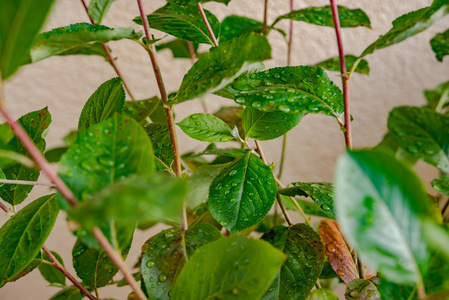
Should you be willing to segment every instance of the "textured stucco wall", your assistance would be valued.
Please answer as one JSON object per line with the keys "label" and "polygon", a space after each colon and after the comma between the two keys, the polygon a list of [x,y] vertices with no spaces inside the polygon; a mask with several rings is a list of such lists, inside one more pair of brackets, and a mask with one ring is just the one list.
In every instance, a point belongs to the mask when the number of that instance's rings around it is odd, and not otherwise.
{"label": "textured stucco wall", "polygon": [[[449,18],[446,17],[429,30],[400,44],[381,50],[367,57],[371,68],[371,76],[355,75],[349,84],[352,103],[354,147],[366,147],[376,145],[385,133],[388,113],[395,106],[424,104],[423,90],[433,88],[438,84],[449,79],[449,58],[442,63],[437,62],[429,44],[430,39],[436,34],[449,26]],[[60,145],[61,139],[69,130],[77,127],[77,121],[84,103],[100,84],[116,75],[108,64],[99,57],[55,57],[24,67],[6,84],[7,103],[15,118],[48,105],[53,120],[48,138],[48,148]],[[344,149],[344,139],[338,125],[332,118],[319,115],[309,115],[289,134],[287,163],[283,179],[286,183],[293,181],[332,181],[333,167],[338,156]],[[345,53],[358,55],[373,41],[391,27],[391,21],[401,14],[429,5],[431,0],[400,1],[396,0],[367,0],[351,1],[343,0],[338,3],[353,8],[360,7],[370,16],[373,29],[359,28],[343,30]],[[110,42],[114,56],[118,58],[117,62],[136,98],[143,99],[158,94],[148,55],[131,41]],[[333,29],[295,22],[292,65],[312,64],[337,55],[337,51]],[[38,272],[34,271],[31,275],[0,289],[0,299],[48,299],[58,288],[46,287]],[[46,25],[45,30],[87,20],[79,0],[58,0]],[[222,20],[226,15],[235,14],[261,19],[263,14],[263,0],[234,0],[227,6],[211,3],[204,5]],[[168,91],[175,91],[192,63],[188,60],[174,60],[168,50],[157,54]],[[46,244],[50,249],[58,251],[71,271],[71,248],[75,240],[67,230],[62,213],[55,228]],[[137,2],[130,0],[120,0],[115,2],[103,23],[108,26],[132,26],[140,30],[131,20],[138,15]],[[273,48],[273,59],[266,63],[267,67],[282,66],[286,64],[286,45],[279,34],[273,32],[270,36]],[[202,109],[198,100],[180,104],[176,109],[177,121]],[[263,143],[268,160],[278,163],[282,141],[278,140]],[[288,11],[289,0],[274,0],[270,2],[269,21]],[[205,144],[195,143],[178,130],[181,152],[202,149]],[[134,263],[141,244],[151,234],[138,232],[128,260],[129,266]],[[216,97],[208,97],[207,102],[210,111],[215,111],[220,105],[233,103]],[[417,167],[427,182],[436,176],[436,171],[420,163]],[[295,2],[296,7],[328,5],[327,0],[304,0]],[[128,291],[125,287],[111,292],[102,292],[101,296],[125,299]],[[144,2],[147,14],[164,5],[164,0],[148,0]],[[33,199],[48,191],[43,188],[36,188],[28,199]],[[341,82],[337,74],[328,72],[330,76],[339,86]],[[283,21],[279,25],[287,31],[288,21]],[[165,34],[154,31],[158,38]]]}

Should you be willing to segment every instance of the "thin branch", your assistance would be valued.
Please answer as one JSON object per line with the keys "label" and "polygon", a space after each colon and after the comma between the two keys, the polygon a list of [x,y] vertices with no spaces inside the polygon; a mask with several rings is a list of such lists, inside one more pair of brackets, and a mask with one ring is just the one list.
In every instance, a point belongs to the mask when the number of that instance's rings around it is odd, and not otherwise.
{"label": "thin branch", "polygon": [[10,211],[4,204],[0,202],[0,208],[6,213],[8,213]]}
{"label": "thin branch", "polygon": [[55,184],[51,183],[38,182],[34,181],[16,180],[4,179],[0,179],[0,183],[8,184],[27,185],[46,186],[51,187],[55,187]]}
{"label": "thin branch", "polygon": [[347,73],[344,54],[341,33],[341,28],[339,19],[337,6],[335,0],[330,0],[331,7],[338,46],[338,49],[340,61],[340,66],[342,78],[342,82],[344,106],[344,113],[345,141],[347,149],[352,149],[351,125],[350,114],[350,106],[348,90],[348,80],[349,78]]}
{"label": "thin branch", "polygon": [[212,41],[214,46],[218,46],[218,42],[211,27],[206,15],[202,7],[201,3],[197,3],[197,7],[200,13],[204,23],[207,29]]}
{"label": "thin branch", "polygon": [[45,245],[42,248],[42,249],[52,261],[52,265],[56,268],[67,278],[88,298],[92,300],[96,300],[97,299],[69,273],[64,267],[51,252]]}
{"label": "thin branch", "polygon": [[[287,61],[287,65],[290,66],[291,66],[292,45],[293,41],[293,33],[294,23],[293,19],[290,19],[289,28],[288,44]],[[290,11],[291,13],[294,9],[294,0],[290,0]]]}
{"label": "thin branch", "polygon": [[268,10],[268,0],[265,0],[264,3],[264,12],[263,23],[262,34],[265,35],[266,35],[267,31],[267,26]]}
{"label": "thin branch", "polygon": [[[119,69],[115,63],[115,61],[109,49],[105,43],[101,43],[102,47],[108,58],[107,60],[111,65],[112,66],[116,73],[122,80],[123,85],[126,91],[132,100],[134,101],[136,100],[134,96],[131,92],[126,82]],[[88,10],[88,6],[86,4],[85,0],[81,0],[83,6],[90,21],[92,25],[96,24],[94,20],[90,17]]]}
{"label": "thin branch", "polygon": [[283,140],[280,164],[278,175],[278,178],[281,179],[284,169],[285,162],[286,158],[286,154],[287,144],[288,135],[286,132],[283,136]]}

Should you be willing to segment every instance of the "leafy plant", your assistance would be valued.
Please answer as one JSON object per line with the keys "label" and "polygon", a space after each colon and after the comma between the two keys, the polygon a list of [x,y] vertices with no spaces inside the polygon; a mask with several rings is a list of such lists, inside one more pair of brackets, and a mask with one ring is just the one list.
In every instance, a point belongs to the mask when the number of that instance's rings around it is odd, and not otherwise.
{"label": "leafy plant", "polygon": [[[434,0],[431,5],[398,17],[388,32],[377,39],[359,55],[344,55],[341,28],[371,27],[370,19],[363,10],[337,6],[334,0],[327,6],[302,8],[277,17],[271,25],[266,22],[267,0],[264,21],[231,14],[221,21],[201,5],[209,0],[168,0],[164,6],[149,14],[145,13],[141,0],[135,1],[140,13],[133,21],[143,27],[143,33],[130,28],[110,28],[100,24],[114,0],[81,0],[92,23],[71,24],[38,34],[52,5],[52,0],[2,0],[0,4],[0,112],[6,121],[0,126],[0,206],[9,218],[0,229],[0,287],[19,279],[37,268],[48,283],[62,289],[50,299],[100,299],[100,289],[106,285],[130,286],[133,291],[127,299],[334,299],[332,280],[346,284],[345,299],[449,299],[449,236],[447,212],[449,191],[449,80],[424,94],[428,104],[422,107],[401,106],[390,111],[385,139],[373,148],[352,150],[349,81],[356,73],[368,75],[370,70],[366,56],[418,34],[449,13],[449,3],[445,0]],[[106,58],[119,76],[105,82],[87,99],[75,130],[64,139],[64,146],[46,150],[45,137],[52,120],[47,107],[27,114],[15,121],[7,108],[3,85],[20,67],[59,55],[96,55]],[[347,149],[336,164],[334,182],[292,182],[286,187],[281,181],[284,159],[277,174],[267,160],[259,141],[276,139],[287,134],[309,114],[316,113],[332,117],[343,133]],[[272,57],[269,34],[288,35],[276,25],[286,19],[335,28],[339,55],[312,66],[283,66],[266,70],[262,62]],[[137,102],[116,65],[106,42],[127,39],[148,51],[160,94]],[[78,278],[68,273],[59,254],[44,246],[60,210],[64,211],[77,239],[72,251],[73,265]],[[167,94],[155,53],[169,48],[177,59],[189,58],[195,61],[175,93]],[[177,104],[214,94],[234,101],[213,114],[199,111],[175,123],[173,109]],[[147,229],[159,222],[170,226],[145,241],[132,273],[124,264],[136,229]],[[436,168],[441,174],[430,183],[438,194],[431,197],[412,167],[419,159]],[[56,192],[33,200],[16,213],[17,205],[25,201],[42,172],[49,178]],[[206,143],[204,151],[181,154],[175,130],[176,125],[192,139]],[[436,35],[429,43],[439,62],[448,54],[449,44],[447,30]],[[342,90],[330,80],[325,70],[341,72]],[[169,41],[153,38],[149,29],[155,29],[176,38]],[[301,214],[303,222],[293,223],[290,213]],[[312,225],[310,215],[321,218],[317,229]],[[118,271],[124,279],[112,281]],[[292,34],[288,38],[290,62]],[[226,6],[231,0],[214,0]],[[57,172],[49,163],[57,163]]]}

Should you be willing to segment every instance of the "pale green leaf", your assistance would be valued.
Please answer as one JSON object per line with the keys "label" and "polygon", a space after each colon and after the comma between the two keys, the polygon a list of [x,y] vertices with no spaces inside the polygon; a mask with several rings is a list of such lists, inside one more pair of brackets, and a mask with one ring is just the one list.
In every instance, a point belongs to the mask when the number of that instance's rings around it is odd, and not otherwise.
{"label": "pale green leaf", "polygon": [[441,178],[434,179],[431,183],[432,187],[437,191],[442,194],[449,196],[449,177],[439,177]]}
{"label": "pale green leaf", "polygon": [[309,300],[338,300],[338,297],[328,289],[324,288],[321,288],[313,290],[310,296]]}
{"label": "pale green leaf", "polygon": [[208,202],[209,187],[214,179],[219,173],[223,169],[223,165],[205,165],[197,168],[189,179],[188,182],[188,190],[186,198],[186,206],[192,209],[196,208],[202,204]]}
{"label": "pale green leaf", "polygon": [[88,8],[88,13],[90,17],[95,23],[100,24],[101,24],[102,20],[104,16],[107,12],[110,6],[115,0],[90,0]]}

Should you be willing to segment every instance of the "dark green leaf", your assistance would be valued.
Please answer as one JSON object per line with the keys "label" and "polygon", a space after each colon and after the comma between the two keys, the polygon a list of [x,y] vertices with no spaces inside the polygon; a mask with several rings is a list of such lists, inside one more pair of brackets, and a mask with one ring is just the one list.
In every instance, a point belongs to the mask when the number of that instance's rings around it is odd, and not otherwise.
{"label": "dark green leaf", "polygon": [[89,17],[96,23],[100,25],[104,16],[107,12],[110,6],[115,0],[90,0],[88,8],[88,11]]}
{"label": "dark green leaf", "polygon": [[247,154],[247,150],[243,149],[235,148],[218,148],[214,149],[208,149],[198,154],[201,155],[213,155],[224,156],[233,157],[235,158],[240,157],[243,155]]}
{"label": "dark green leaf", "polygon": [[335,176],[335,204],[340,227],[345,237],[366,264],[379,272],[390,281],[401,284],[416,283],[422,281],[422,277],[426,272],[428,265],[429,254],[423,235],[423,219],[429,218],[431,210],[426,192],[423,184],[415,173],[407,166],[386,153],[367,150],[347,153],[338,160]]}
{"label": "dark green leaf", "polygon": [[185,231],[175,228],[168,229],[163,231],[151,239],[143,257],[141,268],[143,273],[142,278],[147,292],[151,299],[170,299],[171,290],[184,265],[195,252],[199,248],[222,237],[220,231],[211,225],[205,224],[199,224]]}
{"label": "dark green leaf", "polygon": [[[41,274],[45,280],[52,284],[66,285],[66,278],[64,274],[55,267],[46,263],[41,263],[38,268]],[[52,253],[60,263],[64,266],[64,264],[62,258],[55,252],[51,251]],[[50,263],[52,262],[45,252],[43,254],[43,259]]]}
{"label": "dark green leaf", "polygon": [[282,226],[278,226],[263,235],[261,239],[265,240],[289,256],[263,299],[306,299],[310,291],[313,287],[320,274],[324,264],[325,260],[324,248],[319,235],[309,226],[305,224],[296,224],[289,227]]}
{"label": "dark green leaf", "polygon": [[[30,273],[40,265],[42,261],[42,256],[40,250],[38,254],[35,259],[33,259],[31,263],[27,266],[14,277],[8,280],[7,282],[14,282]],[[5,284],[6,284],[6,282],[2,283]],[[1,288],[1,284],[0,286]]]}
{"label": "dark green leaf", "polygon": [[136,222],[159,222],[168,219],[179,221],[181,216],[183,201],[187,189],[185,180],[163,174],[147,174],[138,176],[131,176],[127,178],[106,187],[96,194],[89,201],[85,201],[69,212],[69,216],[78,221],[88,228],[105,223],[111,219],[118,222],[132,224]]}
{"label": "dark green leaf", "polygon": [[230,41],[221,43],[218,47],[214,47],[197,61],[184,77],[175,101],[179,103],[185,101],[190,100],[208,93],[212,93],[218,91],[228,85],[236,78],[251,68],[251,63],[265,60],[271,58],[271,48],[266,38],[255,33],[248,33]]}
{"label": "dark green leaf", "polygon": [[105,43],[113,40],[128,39],[139,39],[142,33],[136,33],[133,28],[111,28],[101,25],[93,25],[86,23],[78,23],[62,27],[56,28],[50,31],[40,34],[31,50],[31,57],[32,63],[46,58],[55,55],[77,48],[84,46],[89,43],[94,42],[98,42]]}
{"label": "dark green leaf", "polygon": [[[107,253],[102,249],[98,249],[90,248],[79,239],[78,238],[72,250],[73,266],[77,274],[86,284],[95,289],[107,285],[118,271],[118,268],[109,257]],[[116,240],[116,247],[125,260],[131,246],[131,239],[129,239],[134,230],[134,226],[130,226],[124,227],[119,225],[117,226],[118,230],[122,230],[128,232],[127,234],[118,234],[117,237],[123,237],[123,239]]]}
{"label": "dark green leaf", "polygon": [[388,127],[398,145],[416,157],[421,159],[428,163],[437,167],[445,173],[449,173],[449,130],[446,129],[449,127],[449,117],[445,116],[427,108],[411,107],[399,107],[391,110],[388,122]]}
{"label": "dark green leaf", "polygon": [[416,286],[410,285],[401,285],[390,282],[386,278],[382,278],[378,289],[381,295],[381,299],[388,300],[394,299],[401,300],[414,300],[418,299],[417,296]]}
{"label": "dark green leaf", "polygon": [[299,66],[297,67],[280,67],[238,78],[233,82],[230,88],[234,91],[235,97],[235,101],[239,104],[265,111],[274,111],[279,110],[284,112],[297,113],[321,113],[338,118],[344,111],[341,91],[328,77],[324,70],[316,67]]}
{"label": "dark green leaf", "polygon": [[44,155],[47,161],[51,163],[54,163],[59,162],[59,161],[62,156],[68,149],[68,147],[56,147],[58,148],[53,148],[46,151]]}
{"label": "dark green leaf", "polygon": [[157,97],[147,99],[138,101],[126,101],[123,108],[123,113],[135,119],[138,123],[143,124],[147,124],[146,120],[156,109],[160,104],[161,100]]}
{"label": "dark green leaf", "polygon": [[[168,3],[164,7],[160,8],[151,14],[147,15],[149,26],[154,29],[156,29],[179,38],[197,43],[203,43],[213,45],[213,43],[209,35],[200,13],[196,5],[190,5],[183,7],[173,4]],[[206,16],[215,35],[217,37],[220,29],[220,24],[217,18],[209,11],[205,10]],[[137,24],[142,25],[141,17],[136,17],[133,21]]]}
{"label": "dark green leaf", "polygon": [[55,222],[59,212],[54,193],[40,198],[30,203],[5,223],[0,230],[0,286],[17,275],[35,259],[49,234]]}
{"label": "dark green leaf", "polygon": [[231,40],[244,34],[250,32],[262,33],[263,24],[262,22],[242,16],[232,15],[228,16],[222,21],[219,39],[220,43]]}
{"label": "dark green leaf", "polygon": [[[156,51],[159,51],[165,49],[169,49],[173,53],[173,57],[176,58],[191,58],[191,55],[187,41],[182,39],[176,39],[174,40],[169,42],[156,45]],[[197,54],[198,45],[197,43],[193,43],[195,54]]]}
{"label": "dark green leaf", "polygon": [[215,178],[212,183],[209,190],[209,210],[217,221],[233,233],[235,233],[253,226],[262,221],[272,207],[276,194],[276,182],[270,168],[262,162],[260,158],[248,151],[245,155],[237,159],[224,168]]}
{"label": "dark green leaf", "polygon": [[[449,279],[447,275],[449,272],[449,258],[439,251],[436,251],[432,256],[429,262],[429,270],[425,276],[425,282],[426,292],[429,296],[441,292],[445,291],[445,292],[449,291]],[[446,296],[441,298],[448,300],[449,296],[447,293]],[[446,233],[448,228],[446,224]]]}
{"label": "dark green leaf", "polygon": [[2,0],[0,3],[0,77],[4,80],[13,74],[17,69],[21,65],[27,60],[26,56],[35,38],[43,24],[50,9],[54,1],[52,0],[33,1],[25,0]]}
{"label": "dark green leaf", "polygon": [[399,146],[395,140],[393,135],[391,132],[387,132],[384,136],[383,140],[377,145],[372,149],[374,150],[386,152],[408,163],[413,166],[419,160],[416,157],[400,147]]}
{"label": "dark green leaf", "polygon": [[[345,298],[349,300],[381,300],[381,295],[377,287],[377,285],[370,280],[360,279],[354,279],[347,285],[345,294]],[[377,282],[380,279],[376,278]],[[396,299],[398,298],[393,298]]]}
{"label": "dark green leaf", "polygon": [[303,182],[295,182],[291,184],[295,187],[286,188],[279,191],[279,193],[289,196],[301,196],[310,197],[322,210],[329,218],[336,219],[334,205],[333,196],[333,187],[331,183],[321,182],[313,182],[309,183]]}
{"label": "dark green leaf", "polygon": [[438,112],[445,107],[449,106],[449,81],[448,81],[439,85],[433,90],[426,90],[424,93],[430,107]]}
{"label": "dark green leaf", "polygon": [[184,267],[174,286],[172,300],[215,299],[240,300],[259,299],[265,292],[286,258],[284,254],[266,242],[245,237],[231,236],[213,242],[198,249]]}
{"label": "dark green leaf", "polygon": [[446,0],[434,0],[431,6],[420,9],[406,14],[399,17],[393,21],[393,27],[386,34],[379,37],[380,38],[366,48],[360,56],[363,57],[375,51],[376,50],[384,48],[400,42],[425,30],[431,26],[442,17],[449,13],[449,5]]}
{"label": "dark green leaf", "polygon": [[93,43],[91,44],[87,44],[72,48],[66,51],[61,52],[55,55],[61,56],[76,55],[96,55],[104,57],[106,59],[108,59],[108,56],[105,51],[101,43]]}
{"label": "dark green leaf", "polygon": [[199,3],[213,2],[222,3],[227,5],[231,0],[167,0],[168,3],[172,3],[178,5],[182,5],[182,6]]}
{"label": "dark green leaf", "polygon": [[75,142],[61,158],[59,174],[64,181],[72,191],[77,199],[82,200],[89,199],[94,194],[109,185],[132,174],[146,174],[154,172],[154,164],[152,146],[149,138],[142,127],[135,121],[128,117],[120,116],[116,114],[112,118],[92,126],[88,131],[82,133]]}
{"label": "dark green leaf", "polygon": [[304,114],[293,114],[285,113],[280,111],[268,112],[261,111],[250,107],[244,109],[243,120],[243,126],[246,136],[258,140],[267,140],[274,139],[283,135],[292,129],[301,121]]}
{"label": "dark green leaf", "polygon": [[[313,202],[301,199],[299,199],[295,198],[296,202],[297,202],[304,212],[305,214],[310,215],[328,218],[328,217],[324,212],[318,205]],[[281,198],[285,206],[288,210],[296,211],[298,210],[291,197],[286,196],[281,194]],[[280,190],[279,193],[280,193],[284,190]]]}
{"label": "dark green leaf", "polygon": [[[306,22],[312,24],[323,26],[334,27],[334,26],[331,8],[330,6],[326,6],[322,7],[309,7],[304,9],[293,11],[285,15],[281,16],[277,18],[273,25],[281,20],[286,19],[291,19],[297,21],[301,21]],[[360,9],[349,9],[343,6],[338,6],[338,11],[340,22],[340,26],[344,28],[362,26],[369,28],[371,28],[370,21],[367,15]]]}
{"label": "dark green leaf", "polygon": [[154,146],[154,153],[155,161],[157,172],[161,172],[165,170],[170,170],[174,159],[173,156],[173,150],[171,142],[171,138],[168,125],[160,124],[149,124],[145,126],[145,130],[150,138]]}
{"label": "dark green leaf", "polygon": [[[338,56],[315,64],[315,66],[320,67],[327,70],[340,72],[341,71],[340,66],[340,61]],[[369,75],[370,69],[368,63],[365,59],[361,59],[356,68],[353,72],[362,74],[366,75]],[[351,70],[354,64],[358,59],[356,56],[352,55],[345,55],[345,59],[346,67],[347,70]]]}
{"label": "dark green leaf", "polygon": [[89,129],[92,125],[100,123],[112,117],[116,112],[121,114],[125,101],[125,92],[122,85],[122,81],[118,76],[105,82],[91,95],[84,106],[79,119],[78,130],[78,135]]}
{"label": "dark green leaf", "polygon": [[449,196],[449,177],[439,177],[441,178],[434,179],[431,183],[432,187],[437,191],[442,194]]}
{"label": "dark green leaf", "polygon": [[192,209],[196,208],[200,205],[207,202],[208,198],[209,191],[209,187],[214,179],[219,173],[223,169],[223,165],[205,165],[197,168],[189,179],[188,184],[189,189],[186,198],[186,206]]}
{"label": "dark green leaf", "polygon": [[[18,122],[23,127],[30,137],[33,142],[42,153],[45,148],[46,144],[44,139],[48,131],[48,127],[51,122],[51,116],[46,106],[44,109],[26,114],[19,119]],[[12,185],[8,184],[0,187],[0,198],[13,205],[19,204],[29,195],[27,194],[35,187],[31,185]],[[36,170],[17,163],[14,163],[2,168],[2,169],[7,179],[18,180],[36,181],[39,177],[40,172]],[[26,156],[27,157],[31,157],[17,137],[13,137],[6,146],[10,150]]]}
{"label": "dark green leaf", "polygon": [[194,139],[211,143],[224,142],[231,140],[235,138],[232,133],[232,130],[227,124],[217,117],[210,114],[202,113],[196,113],[187,117],[180,122],[176,123],[188,136]]}
{"label": "dark green leaf", "polygon": [[430,42],[433,51],[435,52],[437,60],[441,62],[443,61],[443,57],[447,55],[449,55],[449,30],[446,30],[445,32],[437,34]]}
{"label": "dark green leaf", "polygon": [[49,300],[81,300],[83,297],[79,289],[73,286],[72,286],[60,291],[51,297]]}
{"label": "dark green leaf", "polygon": [[333,294],[329,289],[323,288],[319,288],[321,289],[316,289],[311,292],[309,300],[338,300],[338,297]]}

